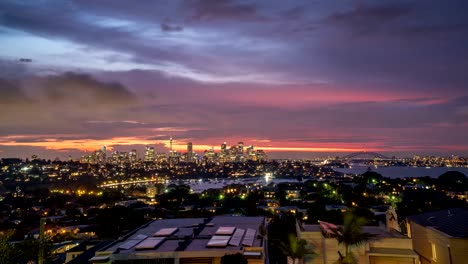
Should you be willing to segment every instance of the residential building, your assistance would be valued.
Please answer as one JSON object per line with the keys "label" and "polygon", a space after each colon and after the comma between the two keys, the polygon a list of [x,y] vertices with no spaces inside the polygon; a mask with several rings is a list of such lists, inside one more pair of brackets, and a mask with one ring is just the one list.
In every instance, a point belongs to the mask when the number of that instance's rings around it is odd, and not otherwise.
{"label": "residential building", "polygon": [[89,260],[93,263],[199,263],[219,263],[223,255],[241,253],[246,257],[249,263],[265,263],[266,253],[265,232],[265,217],[218,216],[210,219],[196,218],[155,220],[134,231],[128,236],[97,252],[94,257]]}
{"label": "residential building", "polygon": [[[419,260],[418,256],[413,250],[411,239],[401,234],[395,230],[390,230],[384,227],[374,226],[364,226],[362,231],[374,235],[372,239],[366,243],[358,247],[352,249],[353,254],[357,257],[358,263],[363,264],[418,264]],[[303,225],[300,229],[299,235],[309,243],[317,254],[311,261],[306,259],[305,263],[316,264],[335,264],[340,257],[340,252],[344,253],[344,246],[339,244],[337,240],[329,230],[322,225]]]}
{"label": "residential building", "polygon": [[407,218],[407,226],[408,236],[412,239],[415,252],[420,256],[421,264],[437,263],[460,264],[468,262],[468,209],[464,208],[455,208],[448,210],[443,210],[415,215]]}

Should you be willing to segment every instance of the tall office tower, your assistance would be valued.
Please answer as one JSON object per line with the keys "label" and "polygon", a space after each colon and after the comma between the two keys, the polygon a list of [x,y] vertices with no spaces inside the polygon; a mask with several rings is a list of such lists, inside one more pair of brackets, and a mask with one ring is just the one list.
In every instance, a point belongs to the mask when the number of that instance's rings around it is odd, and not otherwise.
{"label": "tall office tower", "polygon": [[192,142],[188,142],[187,145],[187,160],[188,162],[192,162],[193,160],[193,146]]}
{"label": "tall office tower", "polygon": [[144,160],[146,162],[151,162],[155,160],[155,149],[152,147],[147,146],[145,149],[145,153]]}
{"label": "tall office tower", "polygon": [[254,147],[251,145],[247,148],[246,153],[246,158],[249,160],[256,160],[256,154],[254,150]]}
{"label": "tall office tower", "polygon": [[262,150],[257,150],[256,153],[256,161],[265,161],[267,160],[267,156],[265,152]]}
{"label": "tall office tower", "polygon": [[227,150],[227,145],[225,141],[222,145],[221,143],[221,153],[226,154]]}
{"label": "tall office tower", "polygon": [[106,155],[106,145],[105,145],[101,147],[101,151],[99,159],[100,164],[101,163],[106,163],[107,160],[105,159],[107,158]]}
{"label": "tall office tower", "polygon": [[193,153],[193,146],[192,142],[188,142],[187,145],[187,153]]}
{"label": "tall office tower", "polygon": [[119,162],[119,157],[120,153],[117,151],[116,151],[112,153],[111,156],[111,163],[115,165],[117,165]]}
{"label": "tall office tower", "polygon": [[130,151],[128,155],[129,157],[129,162],[131,163],[135,163],[137,160],[137,151],[133,149],[133,150]]}
{"label": "tall office tower", "polygon": [[173,141],[172,137],[170,137],[170,153],[172,153],[173,149],[172,147]]}
{"label": "tall office tower", "polygon": [[245,154],[243,152],[244,147],[244,143],[242,142],[238,142],[238,153],[241,155]]}

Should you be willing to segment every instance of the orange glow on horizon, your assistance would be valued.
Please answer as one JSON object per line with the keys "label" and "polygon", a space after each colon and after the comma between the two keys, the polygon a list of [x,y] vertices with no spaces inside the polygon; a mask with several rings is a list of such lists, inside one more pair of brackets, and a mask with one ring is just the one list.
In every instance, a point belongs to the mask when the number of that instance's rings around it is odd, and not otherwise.
{"label": "orange glow on horizon", "polygon": [[[24,146],[41,147],[49,150],[53,150],[62,152],[66,151],[75,150],[87,152],[92,152],[106,145],[108,150],[112,151],[119,146],[132,146],[136,145],[145,146],[163,145],[165,150],[157,149],[157,152],[165,152],[169,150],[170,146],[169,139],[165,140],[150,140],[145,137],[115,137],[108,139],[97,140],[93,139],[78,139],[58,140],[52,135],[43,135],[39,136],[40,141],[38,141],[36,136],[17,135],[17,136],[10,135],[5,137],[0,137],[0,146]],[[392,149],[385,148],[380,146],[376,143],[369,142],[364,146],[359,143],[352,143],[342,142],[338,143],[318,142],[298,142],[289,140],[283,141],[272,141],[268,139],[250,139],[244,141],[244,147],[249,146],[251,142],[255,150],[263,150],[267,152],[355,152],[366,151],[379,152],[392,151]],[[199,144],[193,144],[193,151],[202,152],[213,148],[216,152],[220,152],[220,144],[225,140],[215,139],[208,140],[219,142],[215,145],[207,144],[206,141]],[[186,152],[187,148],[187,143],[192,140],[182,139],[184,140],[174,140],[172,146],[174,151]],[[466,150],[466,146],[452,146],[439,146],[438,149],[451,151]],[[420,146],[409,146],[405,147],[398,147],[397,150],[414,151],[420,150]],[[230,139],[231,142],[238,142],[243,140],[236,140]],[[227,144],[228,149],[229,147],[237,144]],[[21,139],[21,142],[17,142],[16,139]],[[25,141],[29,138],[30,142]]]}
{"label": "orange glow on horizon", "polygon": [[[90,152],[97,150],[106,144],[108,150],[113,150],[115,146],[150,145],[158,145],[162,144],[168,150],[170,146],[169,140],[149,140],[143,137],[116,137],[102,140],[88,139],[77,139],[63,140],[59,141],[55,138],[47,137],[43,138],[39,141],[31,136],[21,136],[11,136],[0,139],[0,146],[23,146],[42,147],[49,150],[63,151],[76,150]],[[268,144],[268,146],[253,145],[255,150],[263,150],[271,152],[348,152],[365,151],[361,144],[357,144],[346,143],[340,144],[321,143],[307,142],[301,142],[303,147],[297,146],[298,142],[272,142],[266,139],[258,140],[254,139],[245,142],[264,144]],[[216,145],[202,144],[193,144],[194,151],[202,152],[209,149],[220,150],[220,144]],[[181,152],[185,152],[187,148],[187,140],[181,141],[174,140],[172,145],[174,150]],[[371,147],[364,149],[368,151],[379,151],[379,149]],[[31,138],[31,142],[24,142],[26,138]],[[24,140],[21,142],[17,142],[13,139],[20,139]],[[245,144],[246,148],[249,145]]]}

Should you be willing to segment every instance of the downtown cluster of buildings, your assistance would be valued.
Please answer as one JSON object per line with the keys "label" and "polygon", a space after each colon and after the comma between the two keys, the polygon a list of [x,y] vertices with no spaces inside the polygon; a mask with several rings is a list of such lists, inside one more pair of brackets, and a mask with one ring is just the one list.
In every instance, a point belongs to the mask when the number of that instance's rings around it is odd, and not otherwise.
{"label": "downtown cluster of buildings", "polygon": [[193,142],[187,142],[187,150],[184,154],[173,149],[173,139],[170,137],[170,149],[168,155],[163,152],[157,153],[154,147],[146,146],[144,154],[140,156],[135,149],[128,152],[122,151],[114,151],[108,157],[106,145],[92,153],[79,158],[81,163],[101,164],[108,163],[115,165],[132,164],[138,162],[154,162],[158,164],[162,164],[166,163],[173,164],[177,164],[180,162],[193,163],[206,162],[204,163],[231,162],[258,161],[263,161],[267,160],[267,154],[262,150],[254,150],[253,146],[244,147],[244,143],[241,142],[228,148],[226,142],[222,143],[220,152],[215,152],[214,148],[207,150],[201,155],[193,151]]}

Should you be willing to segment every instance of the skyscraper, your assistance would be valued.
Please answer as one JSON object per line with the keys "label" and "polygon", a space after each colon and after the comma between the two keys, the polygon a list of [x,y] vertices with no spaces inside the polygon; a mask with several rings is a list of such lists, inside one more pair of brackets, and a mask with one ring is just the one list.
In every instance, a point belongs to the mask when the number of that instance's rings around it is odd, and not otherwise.
{"label": "skyscraper", "polygon": [[187,160],[188,162],[192,162],[193,160],[193,146],[192,142],[188,142],[187,145]]}
{"label": "skyscraper", "polygon": [[221,152],[222,154],[226,154],[227,150],[227,145],[225,141],[222,145],[221,143]]}
{"label": "skyscraper", "polygon": [[129,162],[131,163],[135,163],[137,160],[137,151],[134,149],[132,150],[128,153]]}
{"label": "skyscraper", "polygon": [[192,142],[188,142],[187,145],[187,153],[192,153],[193,151],[193,146]]}
{"label": "skyscraper", "polygon": [[238,153],[241,155],[245,154],[243,153],[244,143],[242,142],[238,142]]}
{"label": "skyscraper", "polygon": [[155,160],[155,149],[152,147],[147,146],[145,149],[145,153],[144,160],[146,162],[151,162]]}

